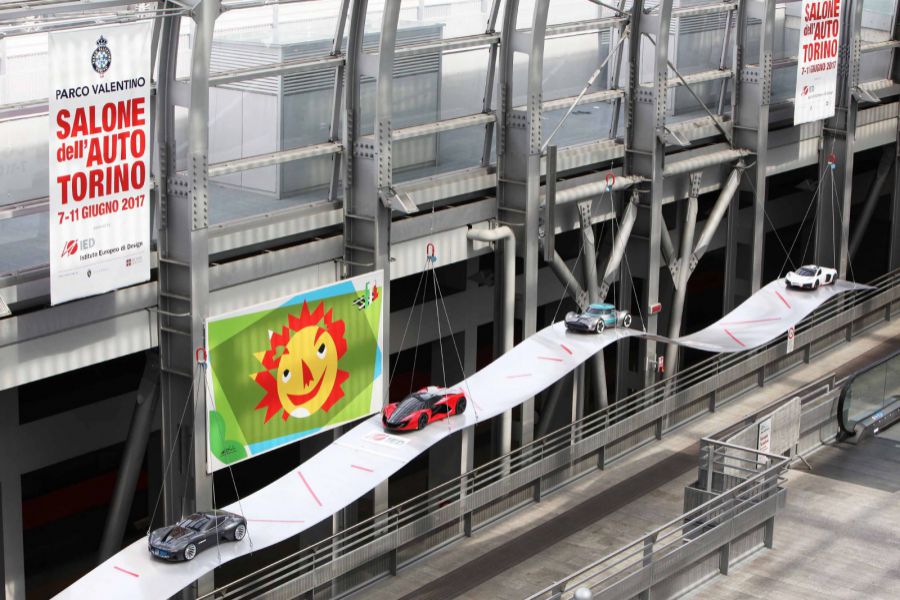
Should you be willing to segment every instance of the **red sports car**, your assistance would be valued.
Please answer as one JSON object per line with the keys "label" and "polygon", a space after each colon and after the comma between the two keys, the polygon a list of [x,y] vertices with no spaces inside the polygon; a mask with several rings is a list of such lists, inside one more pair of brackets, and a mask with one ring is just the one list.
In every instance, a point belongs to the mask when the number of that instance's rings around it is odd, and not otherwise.
{"label": "red sports car", "polygon": [[454,415],[459,415],[465,411],[467,400],[463,391],[459,389],[447,389],[434,386],[428,386],[406,397],[402,401],[386,405],[382,412],[382,422],[386,430],[401,431],[421,430],[430,423]]}

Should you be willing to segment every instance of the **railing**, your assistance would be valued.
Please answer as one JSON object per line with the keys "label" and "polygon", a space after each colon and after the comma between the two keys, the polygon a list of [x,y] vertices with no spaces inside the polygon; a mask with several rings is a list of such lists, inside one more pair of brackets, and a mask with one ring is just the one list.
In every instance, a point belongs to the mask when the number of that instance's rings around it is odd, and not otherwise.
{"label": "railing", "polygon": [[829,301],[796,328],[794,352],[787,353],[783,337],[757,350],[740,354],[716,355],[597,412],[591,414],[431,490],[234,581],[225,583],[202,598],[234,600],[253,597],[292,598],[328,585],[335,596],[351,591],[389,574],[461,536],[469,536],[479,528],[519,508],[540,500],[541,496],[655,439],[729,400],[798,365],[884,320],[890,319],[894,305],[900,303],[900,270],[873,280],[874,289]]}
{"label": "railing", "polygon": [[531,596],[528,600],[560,600],[574,597],[575,590],[584,587],[592,590],[595,598],[628,598],[636,596],[716,551],[723,552],[727,567],[729,543],[768,522],[773,516],[783,492],[780,487],[782,476],[789,462],[788,458],[705,438],[701,451],[701,470],[708,475],[708,492],[716,492],[712,482],[736,481],[733,485],[724,485],[713,498],[604,557]]}

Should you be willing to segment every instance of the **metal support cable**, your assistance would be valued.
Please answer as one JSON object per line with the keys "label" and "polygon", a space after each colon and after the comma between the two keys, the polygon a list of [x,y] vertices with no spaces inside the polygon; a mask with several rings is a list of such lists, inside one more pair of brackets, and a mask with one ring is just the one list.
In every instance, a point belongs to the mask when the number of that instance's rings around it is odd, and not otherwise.
{"label": "metal support cable", "polygon": [[[695,100],[699,103],[706,113],[712,119],[714,124],[719,130],[730,144],[734,143],[731,135],[722,125],[718,117],[714,115],[677,69],[671,60],[667,59],[668,66]],[[656,42],[647,32],[642,32],[643,36],[656,46]]]}
{"label": "metal support cable", "polygon": [[628,29],[626,29],[625,35],[621,36],[617,44],[591,76],[586,84],[578,95],[574,100],[560,121],[545,141],[541,147],[540,153],[543,154],[555,135],[560,129],[586,93],[591,88],[602,71],[612,57],[621,50],[622,45],[628,36]]}

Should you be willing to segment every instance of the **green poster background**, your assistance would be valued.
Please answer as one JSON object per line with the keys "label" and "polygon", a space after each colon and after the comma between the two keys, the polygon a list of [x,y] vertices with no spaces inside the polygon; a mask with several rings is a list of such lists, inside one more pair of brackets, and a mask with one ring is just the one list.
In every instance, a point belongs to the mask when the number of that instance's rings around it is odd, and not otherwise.
{"label": "green poster background", "polygon": [[[371,287],[368,292],[369,305],[361,308],[367,295],[366,283],[380,291],[381,278],[379,273],[344,281],[293,297],[271,307],[207,321],[207,336],[212,404],[209,411],[209,450],[211,471],[377,411],[381,405],[381,352],[379,347],[382,304],[381,294],[372,300]],[[326,313],[332,310],[332,321],[343,321],[347,351],[338,361],[338,368],[350,374],[341,386],[345,394],[328,411],[320,410],[305,418],[282,418],[282,409],[266,422],[266,408],[256,408],[267,392],[252,376],[265,370],[256,355],[270,349],[269,331],[280,332],[288,323],[289,315],[300,316],[305,300],[311,314],[322,304]],[[325,329],[325,322],[320,320],[317,325]]]}

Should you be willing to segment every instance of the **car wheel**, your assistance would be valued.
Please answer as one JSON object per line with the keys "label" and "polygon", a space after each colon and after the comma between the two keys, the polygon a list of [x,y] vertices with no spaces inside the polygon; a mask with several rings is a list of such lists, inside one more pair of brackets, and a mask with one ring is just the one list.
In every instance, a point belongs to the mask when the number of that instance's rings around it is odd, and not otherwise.
{"label": "car wheel", "polygon": [[598,334],[603,332],[605,328],[605,323],[602,321],[598,321],[598,322],[595,329]]}
{"label": "car wheel", "polygon": [[234,541],[241,541],[245,537],[246,533],[246,525],[242,523],[235,528],[233,533],[233,537]]}
{"label": "car wheel", "polygon": [[184,551],[184,557],[186,561],[190,561],[195,557],[197,553],[197,547],[193,544],[189,544]]}
{"label": "car wheel", "polygon": [[419,418],[417,424],[417,429],[420,430],[424,428],[428,423],[428,419],[426,415],[422,414]]}
{"label": "car wheel", "polygon": [[466,399],[464,398],[460,398],[462,399],[459,399],[456,405],[456,409],[455,414],[458,415],[464,413],[464,412],[466,408]]}
{"label": "car wheel", "polygon": [[630,327],[632,322],[632,318],[630,314],[626,313],[624,316],[622,321],[623,327],[628,328]]}
{"label": "car wheel", "polygon": [[819,288],[820,284],[821,283],[817,280],[816,280],[813,287],[814,290]]}

